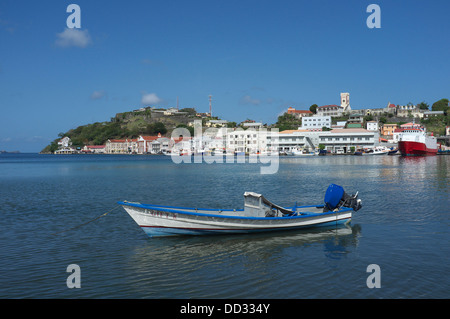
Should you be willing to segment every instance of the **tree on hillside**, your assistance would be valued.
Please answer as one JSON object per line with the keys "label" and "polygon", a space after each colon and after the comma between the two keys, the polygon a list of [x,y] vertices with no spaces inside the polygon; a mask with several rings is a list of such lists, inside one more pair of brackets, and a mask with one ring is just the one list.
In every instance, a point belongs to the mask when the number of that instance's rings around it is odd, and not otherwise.
{"label": "tree on hillside", "polygon": [[317,112],[318,105],[316,104],[312,104],[314,105],[311,105],[309,109],[312,113],[316,114]]}
{"label": "tree on hillside", "polygon": [[195,130],[194,127],[186,125],[187,124],[179,124],[175,127],[178,128],[186,128],[190,133],[191,137],[194,137]]}
{"label": "tree on hillside", "polygon": [[286,113],[284,113],[284,114],[278,117],[278,121],[275,125],[275,127],[279,129],[279,131],[288,130],[292,130],[297,129],[300,125],[301,127],[301,120],[296,119],[294,115]]}
{"label": "tree on hillside", "polygon": [[418,104],[419,109],[426,110],[427,110],[429,109],[429,105],[423,101],[422,102]]}
{"label": "tree on hillside", "polygon": [[374,119],[372,115],[370,114],[369,114],[365,116],[364,119],[366,122],[369,121],[373,121]]}
{"label": "tree on hillside", "polygon": [[163,135],[167,133],[167,130],[163,122],[157,122],[155,123],[154,123],[147,125],[147,129],[146,131],[148,134],[155,135],[159,133],[162,135]]}
{"label": "tree on hillside", "polygon": [[445,112],[449,110],[450,109],[449,104],[449,100],[444,98],[434,103],[433,103],[432,107],[432,111],[443,111]]}

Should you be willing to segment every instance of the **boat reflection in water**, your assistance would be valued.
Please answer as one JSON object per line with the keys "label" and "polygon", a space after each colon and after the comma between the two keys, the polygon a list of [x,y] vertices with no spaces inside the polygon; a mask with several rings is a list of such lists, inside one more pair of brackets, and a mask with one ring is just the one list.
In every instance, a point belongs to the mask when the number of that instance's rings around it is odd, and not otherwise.
{"label": "boat reflection in water", "polygon": [[325,253],[326,257],[336,259],[349,253],[358,245],[358,241],[361,231],[361,225],[340,224],[336,226],[265,233],[255,233],[244,236],[240,235],[195,236],[173,237],[165,237],[151,241],[151,245],[144,245],[136,249],[131,262],[135,267],[146,269],[155,264],[163,268],[175,263],[179,265],[189,265],[188,268],[220,263],[229,264],[231,259],[244,261],[248,268],[260,267],[260,263],[287,254],[297,261],[293,263],[307,265],[310,259],[306,258],[299,261],[301,250],[310,245],[323,245],[323,249],[318,250]]}

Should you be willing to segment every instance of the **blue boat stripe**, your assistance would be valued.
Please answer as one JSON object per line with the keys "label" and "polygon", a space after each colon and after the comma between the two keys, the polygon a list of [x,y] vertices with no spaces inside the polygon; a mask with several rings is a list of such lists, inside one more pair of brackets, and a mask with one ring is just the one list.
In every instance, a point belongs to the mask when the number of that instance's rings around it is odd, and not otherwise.
{"label": "blue boat stripe", "polygon": [[[131,203],[127,202],[120,202],[119,200],[118,204],[128,206],[136,207],[146,209],[150,209],[167,212],[188,215],[194,216],[213,217],[217,217],[227,219],[234,219],[257,220],[266,220],[269,218],[272,220],[279,220],[308,218],[313,217],[318,215],[323,216],[337,214],[332,211],[316,214],[318,213],[311,213],[311,215],[302,215],[282,217],[257,217],[235,216],[214,214],[200,213],[189,212],[178,210],[177,209],[188,209],[196,210],[196,208],[184,208],[178,207],[165,208],[165,206],[152,205],[144,204]],[[350,208],[342,208],[338,213],[342,213],[347,212],[353,210]],[[202,209],[209,211],[218,211],[215,209]],[[313,205],[314,206],[306,206],[304,207],[318,207]],[[234,211],[232,210],[222,210],[225,211]],[[244,211],[242,210],[235,210],[238,211]],[[306,211],[302,213],[307,213]],[[176,209],[172,209],[173,208],[178,208]]]}

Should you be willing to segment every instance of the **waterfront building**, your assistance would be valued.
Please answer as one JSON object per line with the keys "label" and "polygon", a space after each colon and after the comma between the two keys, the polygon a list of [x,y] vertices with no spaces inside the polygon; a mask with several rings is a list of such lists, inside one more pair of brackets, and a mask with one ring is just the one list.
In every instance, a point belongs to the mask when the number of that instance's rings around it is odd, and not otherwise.
{"label": "waterfront building", "polygon": [[173,143],[174,142],[170,139],[166,137],[160,137],[156,140],[159,144],[159,149],[158,153],[163,152],[161,153],[166,153],[171,150],[170,149]]}
{"label": "waterfront building", "polygon": [[301,129],[313,130],[317,130],[318,129],[322,130],[323,127],[331,128],[331,116],[313,116],[309,117],[306,117],[302,119],[302,124]]}
{"label": "waterfront building", "polygon": [[136,154],[138,150],[138,148],[137,139],[128,139],[126,140],[127,144],[127,153]]}
{"label": "waterfront building", "polygon": [[[297,149],[305,148],[306,144],[313,148],[315,147],[313,143],[309,141],[306,141],[306,137],[310,135],[311,131],[301,129],[297,130],[287,130],[279,132],[277,135],[267,135],[267,147],[272,149],[274,145],[278,144],[278,151],[283,152],[288,152]],[[277,141],[274,141],[274,138],[277,138]]]}
{"label": "waterfront building", "polygon": [[153,154],[157,154],[161,152],[161,144],[157,139],[150,142],[150,153]]}
{"label": "waterfront building", "polygon": [[190,137],[185,136],[183,137],[175,138],[171,138],[172,142],[170,143],[172,144],[171,151],[173,153],[178,153],[181,155],[191,155],[196,151],[193,147],[194,143],[193,144],[193,139]]}
{"label": "waterfront building", "polygon": [[137,138],[137,148],[136,152],[139,154],[144,154],[151,153],[152,151],[152,145],[151,143],[159,138],[161,138],[161,134],[159,132],[157,136],[144,136],[142,135]]}
{"label": "waterfront building", "polygon": [[70,146],[66,147],[61,147],[57,149],[54,153],[55,154],[74,154],[78,152],[73,148]]}
{"label": "waterfront building", "polygon": [[337,153],[350,153],[355,150],[365,148],[373,148],[379,144],[379,136],[378,132],[371,131],[361,128],[354,128],[350,129],[335,129],[326,132],[322,132],[319,136],[320,144],[324,145],[326,150],[330,152]]}
{"label": "waterfront building", "polygon": [[82,150],[82,152],[86,153],[99,154],[104,154],[105,152],[106,145],[85,145]]}
{"label": "waterfront building", "polygon": [[105,148],[105,152],[109,154],[119,154],[126,153],[126,140],[124,139],[109,139],[106,141]]}
{"label": "waterfront building", "polygon": [[[278,150],[281,152],[287,152],[296,149],[303,149],[314,150],[318,148],[320,144],[324,145],[326,151],[335,153],[339,152],[344,153],[349,153],[357,149],[364,148],[372,148],[379,144],[379,136],[378,132],[368,130],[361,128],[356,128],[352,129],[334,129],[330,131],[287,130],[278,133]],[[273,138],[273,136],[268,135],[267,147],[271,147]]]}
{"label": "waterfront building", "polygon": [[72,144],[71,139],[68,137],[66,136],[64,137],[60,140],[58,142],[58,147],[61,148],[67,148],[71,146]]}
{"label": "waterfront building", "polygon": [[226,148],[232,152],[236,152],[257,153],[267,149],[267,137],[270,133],[266,130],[255,130],[251,128],[246,130],[238,129],[231,131],[227,133]]}
{"label": "waterfront building", "polygon": [[138,139],[108,139],[105,144],[105,151],[103,152],[110,154],[124,154],[137,153],[138,151]]}
{"label": "waterfront building", "polygon": [[70,138],[66,136],[67,137],[64,137],[58,141],[58,149],[53,153],[58,154],[71,154],[76,153],[76,151],[73,147],[72,149],[72,143]]}

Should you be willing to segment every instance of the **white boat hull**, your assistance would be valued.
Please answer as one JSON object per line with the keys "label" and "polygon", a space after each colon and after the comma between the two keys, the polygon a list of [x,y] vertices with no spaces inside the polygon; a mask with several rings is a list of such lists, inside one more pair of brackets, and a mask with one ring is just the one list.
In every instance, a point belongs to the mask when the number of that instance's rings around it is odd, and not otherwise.
{"label": "white boat hull", "polygon": [[222,234],[231,233],[246,233],[268,231],[278,231],[308,227],[327,226],[334,225],[347,222],[351,220],[353,210],[349,208],[342,208],[336,212],[321,212],[323,206],[305,206],[296,208],[296,212],[302,213],[298,215],[286,217],[251,217],[239,216],[243,210],[231,210],[191,209],[163,206],[138,204],[140,203],[118,202],[123,206],[126,211],[148,236],[153,237],[163,236],[186,235]]}

